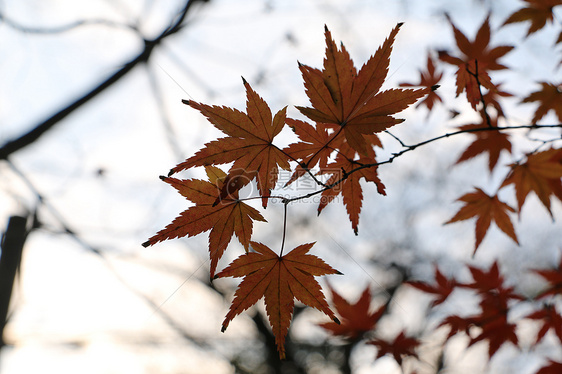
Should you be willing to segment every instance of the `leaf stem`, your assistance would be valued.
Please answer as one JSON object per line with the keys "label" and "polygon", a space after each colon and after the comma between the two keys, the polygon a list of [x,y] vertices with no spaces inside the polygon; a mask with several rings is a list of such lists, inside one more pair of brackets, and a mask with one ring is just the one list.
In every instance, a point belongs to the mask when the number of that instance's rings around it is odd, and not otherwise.
{"label": "leaf stem", "polygon": [[475,79],[477,84],[480,97],[480,99],[483,105],[482,112],[483,113],[487,123],[488,127],[492,128],[491,119],[487,111],[487,107],[482,90],[482,85],[478,76],[478,61],[479,60],[475,59],[475,73],[472,73],[468,67],[468,63],[466,69],[468,73],[472,75]]}
{"label": "leaf stem", "polygon": [[279,257],[282,257],[283,255],[284,246],[285,242],[286,235],[287,221],[287,206],[289,202],[287,199],[283,199],[284,209],[283,228],[282,240],[280,252]]}
{"label": "leaf stem", "polygon": [[[324,187],[326,186],[325,184],[316,178],[316,177],[311,171],[305,163],[302,163],[298,161],[299,160],[295,158],[286,152],[282,149],[273,144],[271,145],[281,152],[286,156],[297,163],[299,165],[308,173],[315,182],[317,184]],[[327,149],[327,142],[325,146]],[[315,154],[312,156],[314,157],[317,155]]]}

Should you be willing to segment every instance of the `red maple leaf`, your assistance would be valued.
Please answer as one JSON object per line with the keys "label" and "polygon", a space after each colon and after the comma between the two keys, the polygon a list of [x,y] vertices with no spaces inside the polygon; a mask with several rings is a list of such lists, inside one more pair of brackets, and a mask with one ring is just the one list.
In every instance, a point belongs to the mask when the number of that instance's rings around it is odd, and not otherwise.
{"label": "red maple leaf", "polygon": [[552,329],[562,344],[562,316],[557,313],[555,305],[551,304],[547,304],[541,309],[529,314],[525,318],[537,320],[541,321],[542,325],[537,335],[535,343],[536,344],[540,342],[548,331],[548,330]]}
{"label": "red maple leaf", "polygon": [[[521,296],[513,292],[513,287],[508,287],[504,286],[504,277],[500,274],[497,262],[494,263],[487,272],[475,267],[469,267],[471,273],[473,278],[473,282],[466,284],[459,284],[459,286],[469,288],[476,290],[481,297],[480,305],[481,311],[478,315],[466,317],[462,317],[455,315],[447,317],[439,326],[448,325],[452,328],[447,339],[461,331],[472,337],[468,345],[470,346],[480,341],[487,340],[489,344],[488,354],[491,358],[503,344],[510,342],[517,345],[518,339],[515,333],[516,325],[508,322],[507,317],[509,310],[508,302],[511,300],[523,300]],[[471,336],[473,326],[478,328],[478,336]]]}
{"label": "red maple leaf", "polygon": [[425,71],[420,71],[420,80],[418,84],[404,83],[400,83],[400,87],[425,87],[431,90],[428,95],[415,106],[418,107],[424,105],[431,111],[433,107],[436,102],[442,102],[441,96],[439,96],[434,88],[438,85],[443,76],[443,72],[437,73],[434,62],[430,55],[428,55],[427,60],[427,67]]}
{"label": "red maple leaf", "polygon": [[558,362],[553,360],[549,360],[549,365],[543,367],[538,371],[534,374],[560,374],[562,371],[562,362]]}
{"label": "red maple leaf", "polygon": [[421,343],[416,339],[408,336],[407,338],[403,330],[392,342],[380,339],[373,339],[366,343],[368,344],[375,345],[378,349],[377,355],[375,360],[388,354],[393,356],[393,357],[399,365],[402,365],[403,356],[409,356],[418,358],[415,349]]}
{"label": "red maple leaf", "polygon": [[562,0],[523,0],[528,4],[527,7],[522,8],[511,14],[507,20],[505,21],[503,25],[522,22],[530,21],[531,23],[527,32],[527,36],[543,28],[547,22],[553,22],[554,17],[553,10],[554,6],[562,5]]}
{"label": "red maple leaf", "polygon": [[518,242],[513,225],[507,213],[508,211],[515,212],[513,208],[499,200],[497,196],[489,196],[479,188],[475,188],[475,192],[465,194],[457,200],[466,203],[446,224],[469,219],[473,217],[478,217],[476,223],[476,232],[475,253],[487,232],[492,220],[500,229],[517,243]]}
{"label": "red maple leaf", "polygon": [[[475,316],[463,317],[452,315],[445,318],[439,326],[450,325],[450,331],[446,339],[448,339],[462,331],[471,337],[468,346],[470,346],[486,339],[489,344],[488,353],[490,358],[496,353],[503,344],[510,342],[516,345],[518,344],[518,339],[515,330],[517,325],[507,322],[507,309],[503,307],[498,308],[500,303],[491,303],[485,302],[481,314]],[[478,328],[478,335],[473,337],[470,332],[474,331],[473,327]],[[492,299],[485,299],[489,301]]]}
{"label": "red maple leaf", "polygon": [[549,287],[539,295],[539,299],[549,295],[553,295],[562,294],[562,257],[557,269],[552,270],[548,270],[538,269],[532,271],[538,274],[550,283]]}
{"label": "red maple leaf", "polygon": [[506,315],[502,314],[497,315],[490,319],[491,312],[488,312],[486,316],[479,316],[472,319],[474,324],[482,329],[481,333],[476,337],[470,339],[469,346],[483,340],[487,340],[489,344],[488,354],[490,358],[496,353],[503,344],[510,342],[517,346],[518,340],[516,333],[515,334],[516,324],[508,323]]}
{"label": "red maple leaf", "polygon": [[535,192],[538,198],[547,209],[552,217],[550,197],[553,195],[562,201],[562,149],[556,149],[552,148],[547,150],[528,155],[525,163],[518,163],[510,165],[512,169],[500,187],[504,187],[510,184],[514,184],[518,203],[518,210],[520,213],[528,195],[531,191]]}
{"label": "red maple leaf", "polygon": [[481,102],[480,87],[484,87],[489,90],[496,89],[490,79],[488,72],[491,71],[507,69],[507,67],[499,63],[498,59],[502,57],[514,48],[510,46],[489,47],[491,36],[491,31],[489,23],[489,18],[488,16],[479,29],[475,38],[472,42],[457,28],[449,18],[449,21],[453,30],[457,46],[462,54],[460,57],[451,56],[447,51],[439,51],[439,58],[443,61],[458,67],[456,84],[458,88],[456,92],[457,96],[466,91],[467,99],[476,110],[476,105]]}
{"label": "red maple leaf", "polygon": [[461,317],[457,315],[450,315],[441,322],[438,327],[445,326],[449,325],[450,330],[448,335],[446,339],[448,339],[455,335],[461,331],[468,335],[470,327],[472,323],[471,318]]}
{"label": "red maple leaf", "polygon": [[490,358],[496,353],[503,344],[510,342],[517,346],[518,340],[515,330],[517,325],[507,322],[505,311],[498,312],[497,310],[489,310],[480,315],[469,317],[462,317],[455,315],[450,316],[443,320],[440,326],[449,325],[451,329],[447,337],[447,340],[461,331],[469,335],[473,331],[473,327],[479,328],[479,333],[476,337],[471,337],[468,346],[470,346],[486,339],[489,345],[488,354]]}
{"label": "red maple leaf", "polygon": [[244,254],[233,261],[227,268],[216,274],[215,278],[232,277],[244,277],[234,295],[234,299],[222,325],[223,333],[232,319],[264,297],[266,309],[281,359],[285,358],[285,351],[284,344],[293,313],[295,298],[305,304],[321,311],[337,322],[339,321],[329,307],[319,285],[313,277],[329,274],[342,274],[332,268],[319,258],[308,253],[314,243],[300,245],[284,256],[280,256],[261,243],[251,242],[251,246],[255,251]]}
{"label": "red maple leaf", "polygon": [[477,290],[480,293],[486,293],[490,291],[495,289],[499,289],[503,287],[504,279],[500,273],[499,268],[497,261],[495,261],[490,267],[489,271],[485,271],[476,267],[469,266],[470,271],[473,279],[472,283],[463,284],[459,283],[460,286]]}
{"label": "red maple leaf", "polygon": [[323,323],[319,325],[334,335],[344,337],[352,341],[356,341],[362,338],[365,333],[374,329],[375,325],[382,316],[387,308],[385,304],[372,313],[371,308],[371,302],[372,300],[369,286],[367,286],[355,304],[350,303],[340,295],[330,286],[330,290],[332,295],[332,302],[336,310],[340,317],[340,323],[332,322]]}
{"label": "red maple leaf", "polygon": [[182,196],[196,204],[183,212],[162,230],[161,230],[142,245],[146,247],[168,239],[194,236],[205,231],[211,230],[209,237],[210,267],[211,279],[214,275],[217,264],[227,247],[232,235],[236,235],[241,243],[248,249],[253,227],[252,220],[265,221],[262,215],[254,208],[239,200],[237,191],[222,199],[219,204],[214,204],[221,193],[226,175],[222,170],[212,166],[207,166],[206,169],[209,181],[194,179],[183,180],[169,177],[160,177],[163,181],[175,188]]}
{"label": "red maple leaf", "polygon": [[325,34],[327,47],[323,70],[299,64],[303,77],[307,95],[313,107],[297,107],[305,116],[318,123],[323,123],[332,127],[335,131],[331,138],[335,140],[343,135],[351,147],[363,155],[367,153],[367,143],[363,136],[380,132],[403,121],[402,119],[397,119],[391,116],[405,109],[423,96],[430,92],[430,89],[405,90],[399,89],[392,89],[380,92],[379,91],[388,73],[389,59],[393,44],[401,24],[397,24],[383,44],[358,72],[344,46],[340,50],[332,38],[330,32],[326,27]]}
{"label": "red maple leaf", "polygon": [[550,110],[554,111],[559,121],[562,121],[562,84],[556,84],[545,82],[539,82],[543,89],[532,93],[521,101],[523,103],[540,102],[539,106],[536,111],[531,121],[534,125],[547,114]]}
{"label": "red maple leaf", "polygon": [[437,266],[435,266],[434,275],[436,283],[435,286],[427,284],[428,283],[417,281],[410,281],[406,283],[424,292],[436,295],[438,297],[431,303],[432,307],[440,304],[444,302],[452,292],[458,284],[454,279],[449,279],[444,276],[440,271]]}
{"label": "red maple leaf", "polygon": [[498,162],[501,151],[504,150],[511,153],[512,148],[508,133],[493,129],[497,127],[497,118],[492,118],[489,125],[486,118],[482,118],[481,123],[464,125],[459,127],[459,130],[464,131],[470,131],[482,129],[482,131],[475,131],[470,133],[476,137],[476,138],[463,152],[456,162],[456,164],[470,159],[482,153],[488,153],[489,157],[489,161],[488,166],[491,173]]}
{"label": "red maple leaf", "polygon": [[275,136],[279,134],[285,124],[286,108],[281,109],[273,118],[270,108],[264,100],[244,81],[247,94],[247,114],[231,108],[205,105],[194,101],[183,101],[188,105],[198,110],[217,128],[229,136],[209,142],[193,156],[179,164],[170,171],[170,175],[195,166],[212,165],[234,162],[230,170],[236,172],[238,179],[246,183],[257,177],[257,184],[262,198],[262,206],[267,207],[268,197],[277,180],[279,167],[290,171],[289,157],[280,149],[272,143]]}
{"label": "red maple leaf", "polygon": [[504,278],[499,271],[497,261],[495,261],[487,272],[476,267],[468,266],[474,282],[466,284],[459,284],[459,286],[474,289],[481,297],[480,306],[482,311],[480,315],[472,318],[474,324],[479,325],[487,323],[491,320],[495,320],[499,316],[506,316],[509,310],[508,304],[510,300],[523,300],[523,297],[515,293],[513,287],[506,287],[504,284]]}
{"label": "red maple leaf", "polygon": [[513,292],[513,287],[506,287],[504,284],[504,278],[501,274],[496,260],[487,272],[476,267],[468,266],[474,282],[465,284],[461,283],[457,284],[461,287],[470,288],[475,290],[480,294],[485,296],[480,305],[485,309],[487,303],[491,303],[497,306],[498,309],[507,309],[507,302],[512,299],[523,300],[523,297]]}

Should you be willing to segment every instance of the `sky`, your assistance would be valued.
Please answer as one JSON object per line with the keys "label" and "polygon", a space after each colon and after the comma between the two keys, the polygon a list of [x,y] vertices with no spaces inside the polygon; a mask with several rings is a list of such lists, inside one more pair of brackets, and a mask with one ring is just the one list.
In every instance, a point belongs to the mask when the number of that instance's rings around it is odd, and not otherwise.
{"label": "sky", "polygon": [[[491,7],[493,29],[521,4],[516,1],[364,1],[309,0],[305,1],[213,0],[190,12],[185,30],[165,41],[147,63],[138,67],[118,83],[65,119],[36,143],[0,164],[0,226],[5,227],[9,216],[35,210],[40,194],[45,200],[38,213],[43,226],[27,239],[6,335],[10,345],[0,351],[0,374],[22,374],[48,369],[63,373],[200,373],[233,373],[228,358],[236,344],[251,342],[254,327],[247,316],[238,316],[223,335],[219,329],[229,306],[203,283],[208,275],[206,235],[163,243],[144,249],[141,244],[187,207],[185,200],[157,178],[220,134],[195,111],[180,103],[184,99],[243,108],[245,100],[242,76],[263,96],[274,112],[289,104],[289,115],[299,116],[293,105],[307,105],[297,62],[320,67],[324,52],[324,25],[328,26],[336,40],[342,40],[358,67],[374,52],[398,22],[405,22],[395,44],[386,88],[417,80],[429,48],[453,48],[453,36],[444,16],[445,9],[460,29],[473,36]],[[379,172],[389,191],[385,199],[367,187],[358,236],[354,236],[342,204],[333,204],[316,220],[316,205],[302,203],[290,208],[287,247],[316,240],[315,252],[345,274],[344,279],[328,278],[339,290],[358,295],[366,284],[382,287],[389,281],[379,267],[394,261],[426,260],[416,276],[431,277],[432,261],[446,265],[449,272],[466,276],[465,263],[491,264],[497,257],[516,278],[512,280],[538,287],[521,270],[556,263],[562,243],[554,234],[561,224],[552,221],[543,207],[528,202],[520,223],[522,247],[539,247],[541,251],[513,251],[514,243],[493,228],[485,241],[489,249],[472,258],[473,223],[441,226],[459,208],[452,203],[468,185],[497,185],[497,178],[472,173],[487,162],[483,159],[450,168],[467,139],[458,138],[419,152],[411,152]],[[29,29],[25,32],[0,21],[0,143],[18,136],[107,77],[142,49],[142,41],[129,26],[134,25],[148,38],[156,36],[182,4],[180,0],[138,1],[7,0],[0,2],[0,13],[10,20]],[[555,50],[550,47],[556,31],[549,29],[523,42],[519,51],[504,60],[517,66],[513,72],[497,75],[508,91],[529,90],[529,83],[560,77],[560,70],[553,72]],[[463,114],[449,121],[447,109],[429,116],[423,111],[408,110],[399,115],[409,123],[395,132],[406,144],[426,139],[476,119],[461,100],[454,100],[454,80],[449,76],[440,89],[448,107],[454,107]],[[492,362],[494,372],[530,373],[541,363],[533,356],[508,351]],[[283,210],[281,204],[267,208],[266,219],[277,224],[256,224],[254,239],[279,245]],[[418,293],[404,291],[391,327],[420,325],[421,313],[409,313],[423,299]],[[397,373],[395,363],[385,359],[373,365],[374,351],[363,346],[353,359],[358,373]],[[323,320],[321,315],[312,311],[307,323],[295,327],[295,334],[305,339],[322,339],[326,336],[311,324]],[[492,37],[496,45],[523,41],[525,28],[513,27]],[[525,123],[529,109],[511,100],[512,124]],[[31,29],[51,30],[80,20],[92,22],[66,32],[38,33]],[[215,345],[215,349],[187,342],[177,332],[183,330]],[[481,352],[477,349],[457,355],[459,365],[472,365]],[[395,141],[385,137],[381,158],[400,147]],[[288,131],[280,137],[280,144],[288,144],[296,139]],[[179,329],[172,329],[159,312],[172,316]],[[218,266],[226,266],[237,254],[230,250]],[[190,178],[203,178],[201,169],[184,174]],[[230,293],[235,283],[224,282],[220,287]],[[65,235],[65,225],[73,229],[78,236]],[[554,203],[555,216],[560,217],[561,205]],[[547,354],[560,352],[541,345]]]}

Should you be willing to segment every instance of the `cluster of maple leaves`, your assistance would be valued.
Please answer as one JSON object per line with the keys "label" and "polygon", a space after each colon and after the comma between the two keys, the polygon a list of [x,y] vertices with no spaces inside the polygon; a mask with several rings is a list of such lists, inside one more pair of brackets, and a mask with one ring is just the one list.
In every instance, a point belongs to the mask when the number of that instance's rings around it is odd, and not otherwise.
{"label": "cluster of maple leaves", "polygon": [[[371,58],[358,71],[344,46],[335,43],[329,30],[325,29],[326,53],[322,70],[298,63],[311,107],[296,107],[308,120],[287,118],[286,107],[273,114],[266,102],[243,80],[247,96],[246,111],[184,100],[184,103],[197,110],[226,136],[212,141],[161,178],[194,204],[142,245],[148,246],[164,240],[196,235],[209,231],[210,278],[243,277],[222,326],[224,332],[232,319],[264,297],[267,313],[281,358],[285,356],[284,342],[291,322],[295,299],[322,312],[333,320],[320,325],[330,333],[352,341],[359,341],[374,331],[379,320],[386,313],[386,305],[372,312],[370,291],[367,287],[355,305],[350,303],[331,288],[332,302],[337,314],[332,311],[314,276],[340,273],[310,252],[314,243],[303,244],[284,254],[285,228],[279,252],[273,251],[268,245],[252,241],[253,221],[266,221],[259,210],[249,205],[247,200],[260,199],[264,210],[272,198],[278,198],[286,206],[292,202],[321,194],[318,214],[337,196],[341,195],[353,229],[357,235],[363,196],[361,180],[373,183],[379,194],[385,195],[385,187],[377,173],[378,166],[387,163],[376,160],[376,147],[383,147],[378,134],[404,121],[393,116],[416,102],[431,111],[441,100],[437,88],[443,76],[431,55],[427,58],[427,69],[417,84],[403,83],[402,87],[414,86],[419,87],[380,90],[387,76],[392,46],[402,24],[398,24]],[[551,109],[562,120],[562,86],[554,82],[541,82],[541,89],[521,99],[523,103],[540,103],[528,125],[515,127],[497,125],[506,118],[499,98],[513,96],[492,80],[489,73],[508,68],[498,61],[514,48],[510,46],[490,47],[491,31],[488,16],[471,42],[449,19],[460,54],[455,55],[443,50],[438,53],[438,60],[457,67],[456,78],[457,96],[463,92],[473,108],[481,114],[480,122],[461,126],[455,134],[469,134],[475,138],[455,163],[461,163],[486,152],[489,157],[489,171],[494,173],[502,152],[512,154],[509,130],[524,127],[530,129],[549,126],[537,124]],[[552,216],[551,198],[562,200],[562,150],[552,140],[529,152],[522,159],[514,160],[499,189],[513,185],[518,208],[513,208],[498,198],[499,190],[491,194],[478,187],[458,198],[464,205],[447,223],[476,218],[476,236],[474,252],[479,248],[492,222],[518,244],[518,239],[510,215],[521,212],[527,197],[533,191]],[[433,307],[443,303],[456,288],[473,289],[480,297],[481,314],[464,317],[453,315],[444,319],[441,325],[450,327],[448,338],[461,332],[470,336],[470,345],[487,339],[491,358],[507,341],[517,345],[516,325],[508,317],[512,302],[522,302],[524,298],[505,285],[496,262],[488,271],[469,266],[474,281],[466,285],[447,278],[436,268],[435,275],[436,285],[410,281],[411,286],[436,296]],[[542,322],[537,343],[552,329],[562,342],[562,317],[556,309],[554,298],[562,293],[562,262],[557,270],[536,270],[551,286],[535,299],[551,298],[541,308],[525,317]],[[536,32],[553,19],[553,8],[562,4],[561,0],[526,0],[527,6],[512,14],[503,25],[531,21],[528,34]],[[378,347],[378,358],[389,353],[400,365],[404,356],[417,357],[415,349],[421,341],[402,332],[392,342],[370,336],[368,343]],[[292,198],[276,196],[274,192],[280,169],[293,172],[286,186],[308,174],[317,184],[316,191]],[[227,249],[234,234],[246,251],[225,268],[217,272],[219,261]],[[204,167],[209,180],[175,178],[174,174],[195,167]],[[273,141],[287,125],[299,140],[281,149]],[[256,183],[259,195],[240,199],[239,191],[250,183]],[[538,373],[555,372],[562,367],[562,363],[553,360]],[[230,164],[227,172],[216,166]],[[413,149],[419,145],[405,146],[404,152]],[[555,43],[562,42],[562,34]]]}

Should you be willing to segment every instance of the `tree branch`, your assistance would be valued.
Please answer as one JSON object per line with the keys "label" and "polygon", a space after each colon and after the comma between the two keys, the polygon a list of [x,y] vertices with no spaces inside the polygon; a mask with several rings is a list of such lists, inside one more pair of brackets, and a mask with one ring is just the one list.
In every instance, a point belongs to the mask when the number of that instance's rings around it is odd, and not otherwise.
{"label": "tree branch", "polygon": [[[327,185],[320,189],[307,194],[290,198],[279,196],[269,196],[268,198],[280,198],[284,204],[312,197],[332,188],[338,185],[348,178],[350,175],[363,169],[391,163],[397,158],[408,152],[412,151],[420,147],[437,141],[446,138],[463,134],[484,131],[496,131],[520,129],[558,128],[562,128],[562,123],[558,124],[550,125],[526,125],[514,126],[492,127],[473,128],[447,133],[441,135],[421,142],[413,145],[408,145],[397,139],[397,137],[389,133],[393,138],[399,141],[401,145],[405,148],[399,152],[395,153],[385,161],[363,164],[349,171],[345,171],[340,179],[331,184]],[[240,199],[240,201],[262,198],[261,196],[257,197],[252,197],[244,199]]]}
{"label": "tree branch", "polygon": [[197,2],[205,2],[209,0],[186,0],[185,5],[171,25],[165,28],[158,37],[152,40],[144,39],[144,48],[138,55],[109,77],[100,83],[87,93],[34,127],[31,130],[17,138],[6,143],[0,148],[0,160],[6,160],[12,154],[26,147],[34,142],[58,123],[69,115],[125,76],[140,63],[144,63],[148,61],[155,47],[161,43],[163,39],[181,30],[183,21],[192,5]]}

